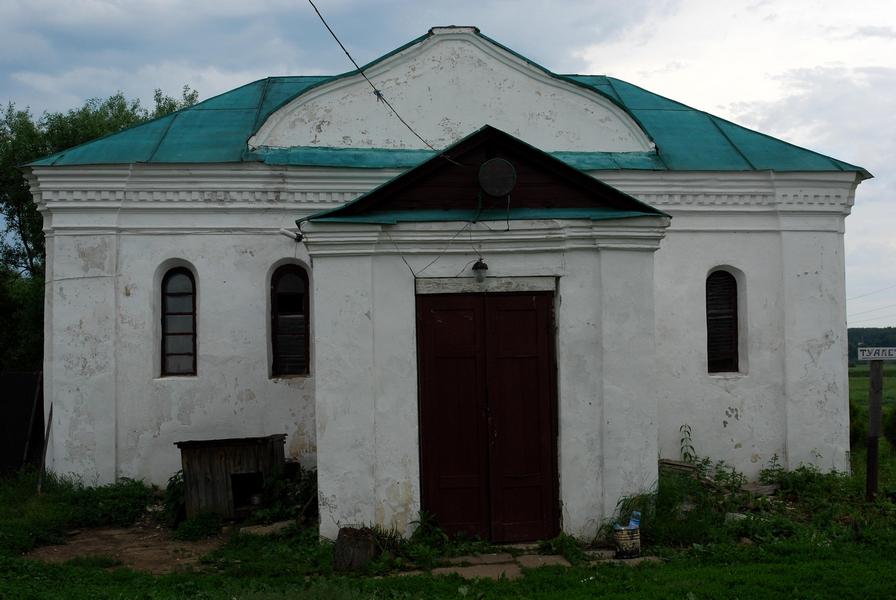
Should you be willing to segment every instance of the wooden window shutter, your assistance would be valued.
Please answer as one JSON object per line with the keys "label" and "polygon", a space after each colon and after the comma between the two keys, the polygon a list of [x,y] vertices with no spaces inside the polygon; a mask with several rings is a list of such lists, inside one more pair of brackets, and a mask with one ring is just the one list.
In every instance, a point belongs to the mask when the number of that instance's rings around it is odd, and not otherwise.
{"label": "wooden window shutter", "polygon": [[735,277],[727,271],[716,271],[707,276],[706,285],[707,352],[709,373],[726,372],[735,372],[739,371],[738,348],[738,329],[737,284]]}
{"label": "wooden window shutter", "polygon": [[178,267],[168,271],[162,279],[162,312],[161,371],[162,376],[175,375],[195,375],[197,371],[196,364],[196,304],[195,281],[189,269]]}
{"label": "wooden window shutter", "polygon": [[305,374],[309,373],[309,316],[308,279],[305,270],[297,265],[286,265],[276,270],[272,278],[271,287],[271,316],[272,376]]}

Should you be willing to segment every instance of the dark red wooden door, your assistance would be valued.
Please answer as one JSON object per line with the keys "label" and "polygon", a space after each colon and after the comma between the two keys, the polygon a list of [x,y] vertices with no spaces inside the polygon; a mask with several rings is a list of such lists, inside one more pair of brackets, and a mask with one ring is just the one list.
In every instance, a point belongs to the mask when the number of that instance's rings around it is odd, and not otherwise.
{"label": "dark red wooden door", "polygon": [[424,295],[417,298],[421,426],[421,468],[423,509],[435,515],[441,526],[451,533],[465,532],[498,542],[523,541],[553,537],[558,532],[556,458],[556,411],[552,333],[553,295],[545,293],[476,295]]}

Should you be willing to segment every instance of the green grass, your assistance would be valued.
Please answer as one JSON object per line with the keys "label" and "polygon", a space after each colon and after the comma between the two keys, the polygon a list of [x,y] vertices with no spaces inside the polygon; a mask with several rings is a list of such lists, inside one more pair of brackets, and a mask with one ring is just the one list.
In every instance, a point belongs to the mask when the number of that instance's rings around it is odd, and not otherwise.
{"label": "green grass", "polygon": [[214,513],[203,513],[181,522],[174,532],[173,537],[180,540],[198,540],[216,536],[221,531],[222,525],[222,520],[220,516]]}
{"label": "green grass", "polygon": [[57,543],[63,540],[65,531],[77,527],[93,527],[106,525],[121,526],[130,525],[142,514],[153,496],[154,490],[141,482],[124,479],[113,485],[88,487],[75,480],[50,475],[45,479],[42,496],[36,495],[37,476],[36,472],[26,472],[14,477],[3,479],[0,485],[0,556],[21,554],[36,546]]}
{"label": "green grass", "polygon": [[739,598],[743,600],[775,598],[884,598],[896,596],[896,581],[892,576],[893,543],[877,543],[874,548],[857,544],[812,545],[801,541],[770,544],[757,547],[718,546],[682,552],[663,565],[647,565],[635,568],[600,565],[530,571],[519,581],[464,581],[457,577],[414,576],[378,579],[354,577],[306,577],[284,562],[280,572],[231,575],[200,573],[153,576],[122,569],[108,570],[97,566],[43,565],[23,560],[0,559],[0,588],[11,598],[66,598],[92,600],[103,598],[222,598],[257,599],[290,597],[344,599],[369,598],[593,598],[638,599]]}
{"label": "green grass", "polygon": [[[849,397],[851,401],[860,403],[864,406],[868,406],[869,382],[869,369],[868,365],[860,365],[849,368]],[[883,405],[896,405],[896,364],[885,364],[883,371]]]}
{"label": "green grass", "polygon": [[[667,559],[664,564],[633,568],[586,562],[576,541],[565,536],[543,543],[542,550],[567,554],[576,564],[571,569],[550,568],[528,571],[517,581],[465,581],[458,577],[406,576],[368,577],[391,570],[435,565],[445,556],[493,550],[487,543],[474,540],[448,540],[425,516],[415,537],[405,541],[388,530],[376,530],[376,539],[384,553],[362,577],[333,574],[331,544],[319,541],[314,528],[293,527],[274,537],[235,534],[219,549],[205,557],[195,572],[156,576],[131,571],[109,557],[74,559],[63,564],[42,564],[17,556],[27,548],[61,539],[67,528],[126,523],[140,514],[153,491],[135,481],[93,489],[55,477],[48,482],[46,495],[35,497],[33,473],[0,482],[0,598],[67,598],[91,600],[106,598],[161,598],[256,599],[291,597],[339,599],[381,598],[610,598],[618,599],[789,598],[896,598],[892,556],[896,555],[896,504],[883,497],[873,504],[864,502],[864,448],[853,449],[853,474],[826,474],[805,467],[788,473],[772,464],[762,475],[782,486],[778,495],[760,500],[736,493],[740,477],[722,465],[702,464],[713,485],[703,484],[685,475],[663,472],[656,494],[630,499],[623,511],[641,508],[644,546]],[[882,442],[880,489],[896,491],[896,450]],[[850,369],[851,388],[861,394],[861,369]],[[724,519],[731,510],[747,516],[734,521]]]}
{"label": "green grass", "polygon": [[275,536],[260,536],[241,534],[233,535],[224,546],[204,557],[202,561],[205,566],[218,572],[233,577],[260,577],[277,578],[302,577],[306,575],[325,575],[332,572],[332,546],[328,543],[319,541],[316,530],[312,528],[300,528],[292,527],[283,533]]}
{"label": "green grass", "polygon": [[[896,580],[892,576],[892,557],[896,552],[896,504],[882,500],[873,504],[863,503],[862,452],[855,452],[855,474],[824,474],[809,468],[787,473],[772,466],[764,475],[782,486],[778,498],[757,500],[731,494],[739,479],[729,469],[706,467],[714,476],[715,486],[705,486],[686,476],[664,474],[650,513],[643,516],[645,543],[669,560],[664,564],[634,568],[582,563],[579,546],[565,536],[544,544],[544,549],[576,556],[578,566],[527,571],[521,581],[466,581],[456,577],[409,576],[377,578],[333,574],[331,544],[319,541],[315,529],[294,527],[275,537],[234,534],[224,546],[205,557],[197,572],[157,576],[129,571],[110,558],[76,559],[60,565],[43,564],[17,557],[11,552],[0,553],[0,598],[152,598],[258,599],[288,597],[340,599],[373,598],[701,598],[793,598],[896,597]],[[46,522],[46,511],[59,516],[60,507],[86,493],[78,486],[67,482],[37,500],[23,478],[0,483],[0,498],[25,500],[24,506],[14,510],[5,504],[0,521],[11,520],[26,528]],[[425,554],[421,547],[448,554],[491,549],[484,542],[447,540],[426,518],[414,542],[397,542],[388,531],[377,533],[381,544],[399,554]],[[883,451],[882,485],[896,485],[896,451]],[[737,509],[750,515],[744,520],[726,524],[723,513]],[[688,499],[694,508],[682,513],[681,500]],[[411,567],[391,562],[388,567]],[[750,537],[751,545],[738,543]]]}

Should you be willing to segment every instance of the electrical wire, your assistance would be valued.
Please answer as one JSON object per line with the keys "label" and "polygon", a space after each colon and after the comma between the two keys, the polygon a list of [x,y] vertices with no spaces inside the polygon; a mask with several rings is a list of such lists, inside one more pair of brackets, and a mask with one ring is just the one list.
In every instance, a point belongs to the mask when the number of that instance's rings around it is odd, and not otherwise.
{"label": "electrical wire", "polygon": [[505,231],[510,231],[510,212],[511,196],[509,191],[507,195],[506,214],[506,227]]}
{"label": "electrical wire", "polygon": [[468,222],[449,239],[448,244],[443,251],[419,271],[418,270],[417,275],[421,274],[427,269],[434,264],[445,254],[452,243],[462,232],[472,225],[472,222]]}
{"label": "electrical wire", "polygon": [[392,237],[387,229],[383,229],[383,231],[389,239],[401,259],[407,267],[411,273],[413,278],[416,280],[417,276],[413,269],[406,259],[398,246]]}
{"label": "electrical wire", "polygon": [[854,300],[879,293],[879,292],[886,291],[891,289],[896,288],[896,283],[870,292],[849,298],[847,298],[847,301]]}
{"label": "electrical wire", "polygon": [[376,98],[386,104],[386,105],[404,126],[425,145],[440,156],[452,163],[458,166],[465,166],[438,150],[418,133],[397,111],[383,94],[367,76],[342,43],[322,15],[312,0],[308,0],[310,4],[327,30],[340,47],[359,73],[367,82],[371,87]]}
{"label": "electrical wire", "polygon": [[890,304],[875,308],[849,314],[847,315],[848,317],[853,316],[857,316],[889,308],[896,306],[896,304]]}
{"label": "electrical wire", "polygon": [[459,278],[464,271],[466,271],[467,267],[474,263],[482,257],[478,257],[480,258],[475,258],[467,262],[461,269],[454,277],[455,278]]}
{"label": "electrical wire", "polygon": [[856,320],[847,318],[847,320],[851,326],[856,323],[861,323],[870,321],[888,319],[892,319],[896,320],[896,313],[887,314],[887,315],[868,317],[861,319]]}
{"label": "electrical wire", "polygon": [[[408,268],[415,280],[425,271],[443,257],[455,239],[464,232],[467,228],[471,226],[473,222],[466,222],[463,227],[456,232],[449,240],[447,246],[432,260],[419,270],[415,272],[407,260],[397,244],[387,229],[382,230],[386,235],[399,255],[402,260]],[[467,264],[475,262],[475,258]],[[477,257],[482,255],[477,252]]]}

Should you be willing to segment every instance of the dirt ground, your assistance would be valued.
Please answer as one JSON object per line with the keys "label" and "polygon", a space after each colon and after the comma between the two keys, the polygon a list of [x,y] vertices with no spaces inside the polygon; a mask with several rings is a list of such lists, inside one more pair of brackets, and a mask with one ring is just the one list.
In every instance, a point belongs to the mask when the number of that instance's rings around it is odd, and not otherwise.
{"label": "dirt ground", "polygon": [[135,527],[126,529],[106,528],[71,532],[65,544],[37,548],[27,555],[31,558],[51,563],[64,562],[76,557],[102,556],[117,559],[124,566],[136,570],[158,574],[189,569],[196,565],[201,557],[225,543],[221,537],[197,541],[181,541],[172,538],[170,529],[147,527]]}

